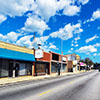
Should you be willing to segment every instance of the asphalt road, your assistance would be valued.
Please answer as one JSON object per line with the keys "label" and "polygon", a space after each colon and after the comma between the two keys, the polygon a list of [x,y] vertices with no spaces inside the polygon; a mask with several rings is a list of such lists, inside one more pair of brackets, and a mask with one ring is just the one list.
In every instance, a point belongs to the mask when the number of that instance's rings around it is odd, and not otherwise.
{"label": "asphalt road", "polygon": [[42,80],[32,81],[16,84],[10,86],[0,87],[0,100],[100,100],[100,72],[96,71],[91,71],[93,72],[80,73],[82,74],[68,76],[60,77],[59,78],[47,79]]}

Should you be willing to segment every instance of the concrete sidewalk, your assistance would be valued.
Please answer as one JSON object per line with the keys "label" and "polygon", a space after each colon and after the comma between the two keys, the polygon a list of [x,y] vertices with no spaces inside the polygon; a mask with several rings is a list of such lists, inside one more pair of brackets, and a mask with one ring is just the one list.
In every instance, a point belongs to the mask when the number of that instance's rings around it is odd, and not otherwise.
{"label": "concrete sidewalk", "polygon": [[[48,78],[57,77],[59,75],[57,74],[51,74],[51,75],[37,76],[24,76],[13,78],[0,78],[0,86],[4,85],[11,84],[19,82],[27,81],[32,80],[36,80]],[[71,73],[73,72],[63,73],[62,72],[60,76],[64,76],[69,75],[78,74],[86,71],[83,71],[79,72]]]}

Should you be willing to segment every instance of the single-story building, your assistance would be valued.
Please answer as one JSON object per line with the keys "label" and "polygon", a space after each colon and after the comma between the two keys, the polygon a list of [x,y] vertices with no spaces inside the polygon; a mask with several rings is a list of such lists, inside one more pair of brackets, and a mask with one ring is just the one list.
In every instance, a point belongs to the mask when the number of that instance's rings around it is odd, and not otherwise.
{"label": "single-story building", "polygon": [[33,62],[35,62],[34,51],[31,49],[30,49],[23,47],[15,45],[0,41],[0,77],[16,77],[26,75],[32,75],[33,71],[32,72],[33,67],[32,69],[33,65]]}

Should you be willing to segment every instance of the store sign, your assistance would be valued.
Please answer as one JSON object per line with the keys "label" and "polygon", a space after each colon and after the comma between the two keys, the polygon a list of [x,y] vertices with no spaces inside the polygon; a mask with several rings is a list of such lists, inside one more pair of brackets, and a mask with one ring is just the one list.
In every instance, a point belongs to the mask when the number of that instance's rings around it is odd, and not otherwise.
{"label": "store sign", "polygon": [[35,52],[35,58],[43,58],[43,50],[41,49],[37,49]]}
{"label": "store sign", "polygon": [[62,57],[62,61],[66,61],[67,60],[66,57]]}
{"label": "store sign", "polygon": [[77,65],[77,60],[73,60],[73,65]]}

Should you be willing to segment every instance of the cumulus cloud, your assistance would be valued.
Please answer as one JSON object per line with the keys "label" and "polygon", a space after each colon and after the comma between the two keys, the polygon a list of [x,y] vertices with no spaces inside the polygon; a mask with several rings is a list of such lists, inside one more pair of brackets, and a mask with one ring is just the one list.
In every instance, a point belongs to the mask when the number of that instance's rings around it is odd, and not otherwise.
{"label": "cumulus cloud", "polygon": [[71,48],[71,52],[73,49],[74,48]]}
{"label": "cumulus cloud", "polygon": [[91,18],[84,21],[83,24],[85,24],[89,22],[94,21],[97,19],[100,19],[100,9],[96,9],[98,10],[94,11]]}
{"label": "cumulus cloud", "polygon": [[96,52],[97,52],[97,47],[100,47],[100,43],[95,43],[97,44],[86,46],[81,47],[77,50],[75,51],[81,53],[87,53],[85,54],[89,53],[93,52],[91,53]]}
{"label": "cumulus cloud", "polygon": [[0,14],[0,24],[7,19],[7,17],[3,15]]}
{"label": "cumulus cloud", "polygon": [[31,5],[34,4],[34,0],[0,0],[0,13],[2,13],[4,15],[9,15],[11,17],[18,16],[22,16],[23,14],[31,9]]}
{"label": "cumulus cloud", "polygon": [[97,52],[97,48],[93,47],[95,46],[90,45],[89,46],[85,46],[78,49],[80,50],[76,50],[76,52],[83,53],[96,52]]}
{"label": "cumulus cloud", "polygon": [[75,47],[78,47],[80,45],[76,44]]}
{"label": "cumulus cloud", "polygon": [[81,4],[84,5],[88,3],[90,1],[88,0],[78,0],[79,3],[83,3]]}
{"label": "cumulus cloud", "polygon": [[82,30],[81,25],[82,24],[78,23],[74,25],[70,25],[72,24],[70,23],[66,25],[65,26],[64,28],[60,28],[59,31],[54,32],[49,35],[53,38],[60,38],[64,40],[67,40],[73,37],[74,34],[77,34],[83,32],[83,28]]}
{"label": "cumulus cloud", "polygon": [[97,38],[98,38],[100,37],[96,35],[92,37],[85,40],[86,43],[88,43],[96,39]]}
{"label": "cumulus cloud", "polygon": [[21,30],[25,31],[26,32],[36,32],[40,35],[44,35],[43,34],[44,31],[49,29],[48,25],[44,22],[46,21],[44,21],[38,17],[36,16],[31,16],[26,20],[25,25]]}
{"label": "cumulus cloud", "polygon": [[63,14],[68,16],[72,16],[77,15],[80,11],[80,7],[75,6],[77,5],[74,6],[73,4],[72,6],[68,6],[64,9]]}
{"label": "cumulus cloud", "polygon": [[32,44],[31,40],[33,36],[34,35],[30,35],[28,36],[24,36],[19,39],[16,43],[17,45],[24,46],[31,48],[32,48]]}
{"label": "cumulus cloud", "polygon": [[100,19],[100,9],[97,9],[94,13],[93,11],[92,18],[91,17],[90,21],[93,21],[97,19]]}
{"label": "cumulus cloud", "polygon": [[20,33],[16,33],[12,31],[12,32],[9,33],[5,35],[1,34],[0,35],[0,40],[3,41],[11,43],[15,43],[17,40],[20,35],[21,37],[21,34]]}
{"label": "cumulus cloud", "polygon": [[55,0],[36,0],[36,2],[35,3],[37,8],[34,10],[36,14],[41,16],[42,18],[43,19],[47,21],[48,21],[50,17],[55,15],[58,9],[57,8],[57,1]]}
{"label": "cumulus cloud", "polygon": [[51,49],[58,50],[58,48],[56,47],[57,46],[52,43],[49,43],[50,46],[48,47]]}

